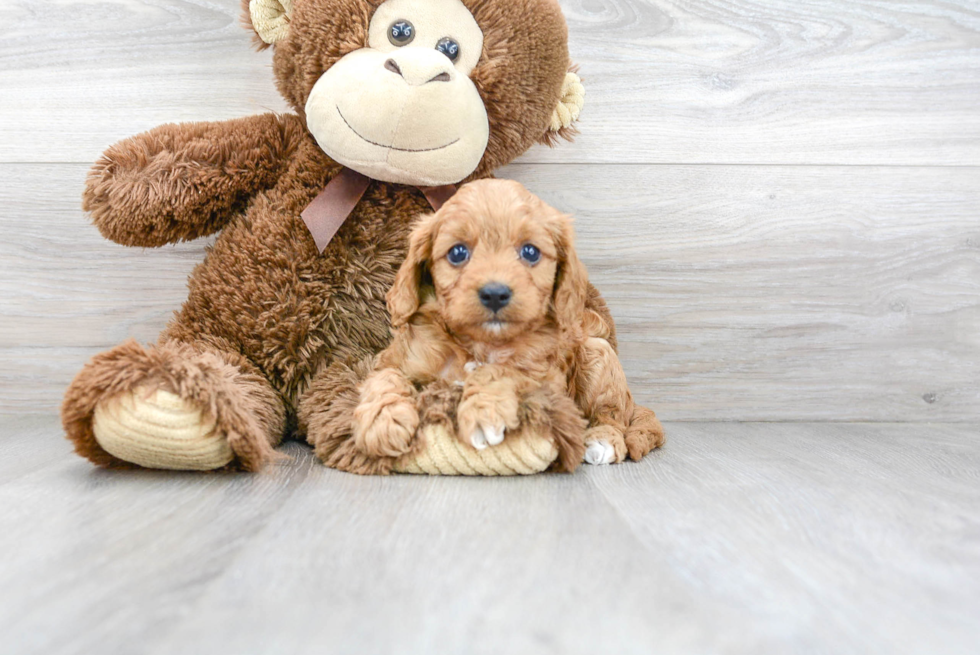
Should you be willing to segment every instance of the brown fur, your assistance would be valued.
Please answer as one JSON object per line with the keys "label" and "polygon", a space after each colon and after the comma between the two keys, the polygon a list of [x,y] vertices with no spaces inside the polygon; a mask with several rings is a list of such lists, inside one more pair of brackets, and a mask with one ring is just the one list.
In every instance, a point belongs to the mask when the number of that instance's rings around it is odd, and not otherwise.
{"label": "brown fur", "polygon": [[196,123],[163,125],[148,133],[119,143],[109,148],[91,170],[83,196],[83,209],[91,213],[93,221],[105,237],[126,246],[155,247],[209,235],[220,230],[237,214],[242,212],[253,195],[274,187],[305,130],[295,117],[266,114],[218,123]]}
{"label": "brown fur", "polygon": [[[589,440],[600,439],[612,444],[619,462],[629,455],[637,460],[663,441],[663,432],[651,411],[635,406],[613,346],[601,335],[612,336],[600,316],[585,309],[591,295],[586,270],[575,253],[570,220],[514,182],[491,180],[469,183],[437,213],[422,218],[411,235],[409,253],[387,297],[393,324],[397,328],[393,343],[374,360],[374,372],[361,383],[351,417],[353,448],[367,457],[397,457],[419,446],[411,439],[420,423],[415,387],[461,380],[454,428],[464,444],[478,426],[501,426],[515,432],[529,415],[551,417],[546,426],[555,430],[560,470],[575,470]],[[489,282],[505,283],[514,293],[510,303],[495,314],[480,303],[478,290]],[[464,265],[453,265],[445,255],[457,243],[467,244],[472,254]],[[542,259],[532,266],[516,255],[526,242],[539,247]],[[504,323],[489,328],[487,321],[497,317]],[[476,370],[466,370],[467,362],[480,362]],[[544,411],[528,412],[529,402]],[[635,413],[645,420],[631,424]],[[338,420],[337,424],[346,434],[348,427]]]}
{"label": "brown fur", "polygon": [[283,402],[260,374],[241,357],[230,357],[203,344],[193,346],[172,342],[161,343],[157,348],[145,348],[131,340],[95,357],[76,376],[64,401],[62,420],[66,433],[73,436],[76,452],[102,466],[126,467],[131,465],[106,453],[96,442],[92,433],[91,418],[97,402],[140,386],[161,388],[195,402],[216,420],[216,428],[225,434],[240,466],[247,470],[256,470],[273,455],[273,449],[284,429],[285,410]]}
{"label": "brown fur", "polygon": [[[364,475],[386,475],[392,472],[396,457],[373,457],[359,450],[353,436],[353,413],[360,399],[359,386],[371,373],[375,359],[370,358],[356,364],[335,362],[333,380],[341,382],[327,389],[315,381],[310,395],[323,400],[322,411],[309,411],[310,404],[300,408],[300,423],[306,433],[321,437],[315,442],[316,454],[329,467]],[[573,471],[581,461],[583,424],[581,412],[566,394],[555,392],[548,387],[540,387],[524,398],[519,408],[519,429],[552,434],[559,451],[559,459],[551,466],[556,472]],[[451,433],[456,432],[456,415],[463,389],[443,380],[435,380],[424,387],[417,395],[417,408],[420,425],[430,426],[439,425]],[[405,454],[410,457],[425,448],[424,431],[419,431],[410,450]]]}
{"label": "brown fur", "polygon": [[[155,347],[125,344],[91,360],[66,392],[62,413],[66,432],[81,454],[101,465],[119,464],[92,439],[91,415],[97,402],[148,380],[219,411],[219,423],[237,443],[235,466],[258,469],[289,429],[302,405],[309,403],[301,427],[320,451],[334,453],[331,465],[342,466],[344,447],[328,446],[334,408],[326,403],[345,382],[343,368],[330,366],[335,362],[357,361],[383,349],[391,339],[384,295],[405,255],[410,223],[429,207],[421,190],[375,181],[322,255],[299,216],[341,167],[323,153],[305,127],[303,107],[314,82],[340,57],[363,46],[374,0],[309,0],[296,4],[288,38],[275,46],[274,67],[278,87],[297,115],[263,115],[223,122],[165,125],[114,145],[97,163],[88,177],[83,204],[102,234],[122,245],[157,246],[221,232],[205,258],[190,277],[188,298]],[[556,105],[568,62],[565,25],[556,0],[465,0],[485,34],[483,58],[471,75],[489,111],[491,142],[473,178],[486,177],[546,136],[549,116]],[[595,295],[596,314],[612,329],[608,314]]]}

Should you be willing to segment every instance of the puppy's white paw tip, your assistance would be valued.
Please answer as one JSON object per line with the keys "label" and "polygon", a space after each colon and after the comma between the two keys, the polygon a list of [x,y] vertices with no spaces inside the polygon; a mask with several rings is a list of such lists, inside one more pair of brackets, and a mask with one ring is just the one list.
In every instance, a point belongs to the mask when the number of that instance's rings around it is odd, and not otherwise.
{"label": "puppy's white paw tip", "polygon": [[483,429],[487,443],[491,446],[495,446],[501,443],[504,439],[504,427],[484,427]]}
{"label": "puppy's white paw tip", "polygon": [[600,441],[595,441],[588,444],[584,460],[587,464],[596,465],[604,465],[612,463],[615,458],[615,451],[612,445],[606,442]]}
{"label": "puppy's white paw tip", "polygon": [[478,428],[471,436],[470,440],[473,446],[478,450],[482,450],[488,447],[488,440],[486,436],[482,430]]}

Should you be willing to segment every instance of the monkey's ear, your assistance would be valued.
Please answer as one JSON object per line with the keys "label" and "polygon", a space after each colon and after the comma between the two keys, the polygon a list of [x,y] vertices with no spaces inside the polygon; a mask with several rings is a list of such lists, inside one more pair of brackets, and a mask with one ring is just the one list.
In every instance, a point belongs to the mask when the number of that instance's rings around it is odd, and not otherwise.
{"label": "monkey's ear", "polygon": [[290,18],[292,14],[293,0],[242,0],[248,9],[247,18],[248,25],[253,29],[261,40],[261,46],[265,47],[273,44],[283,39],[288,35]]}
{"label": "monkey's ear", "polygon": [[386,296],[392,327],[397,328],[407,323],[419,308],[422,279],[426,263],[430,259],[437,217],[436,213],[421,217],[410,235],[408,255],[397,273],[393,284]]}
{"label": "monkey's ear", "polygon": [[577,131],[574,124],[578,119],[584,105],[585,89],[580,78],[575,71],[577,67],[573,66],[566,74],[562,88],[560,100],[552,115],[549,128],[543,140],[548,146],[555,146],[558,138],[562,138],[571,141]]}

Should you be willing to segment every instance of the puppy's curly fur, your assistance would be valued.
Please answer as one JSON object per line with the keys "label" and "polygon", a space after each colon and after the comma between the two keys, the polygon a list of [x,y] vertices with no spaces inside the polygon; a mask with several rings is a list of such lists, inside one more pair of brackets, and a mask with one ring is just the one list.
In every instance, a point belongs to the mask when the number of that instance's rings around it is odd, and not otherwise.
{"label": "puppy's curly fur", "polygon": [[663,430],[652,411],[634,404],[604,316],[591,309],[588,275],[573,247],[572,221],[513,181],[485,180],[468,184],[437,213],[421,217],[411,233],[409,253],[386,297],[395,331],[393,343],[376,358],[373,372],[361,384],[353,421],[353,446],[368,457],[389,458],[410,452],[419,423],[418,389],[437,382],[455,384],[462,389],[456,412],[456,433],[463,442],[480,449],[500,443],[508,432],[519,428],[522,404],[543,397],[571,399],[575,402],[554,403],[552,411],[570,414],[562,423],[578,427],[557,437],[560,470],[573,470],[584,456],[592,463],[622,462],[627,456],[637,460],[664,442]]}

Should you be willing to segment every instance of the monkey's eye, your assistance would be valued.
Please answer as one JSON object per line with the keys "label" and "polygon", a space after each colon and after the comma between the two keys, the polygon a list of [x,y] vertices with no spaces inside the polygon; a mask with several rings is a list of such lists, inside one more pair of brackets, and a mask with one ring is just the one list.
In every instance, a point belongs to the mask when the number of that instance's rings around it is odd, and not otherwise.
{"label": "monkey's eye", "polygon": [[462,244],[457,244],[451,248],[447,254],[447,258],[450,263],[455,266],[460,266],[469,260],[470,252],[466,245]]}
{"label": "monkey's eye", "polygon": [[541,252],[537,247],[531,244],[525,244],[520,251],[520,257],[528,263],[534,265],[540,261],[541,257]]}
{"label": "monkey's eye", "polygon": [[403,20],[397,20],[389,27],[388,36],[389,41],[394,45],[399,47],[407,45],[413,40],[415,35],[414,26],[409,21]]}
{"label": "monkey's eye", "polygon": [[447,56],[451,61],[455,62],[458,58],[460,51],[460,46],[456,41],[447,37],[442,39],[437,43],[436,48],[437,50]]}

